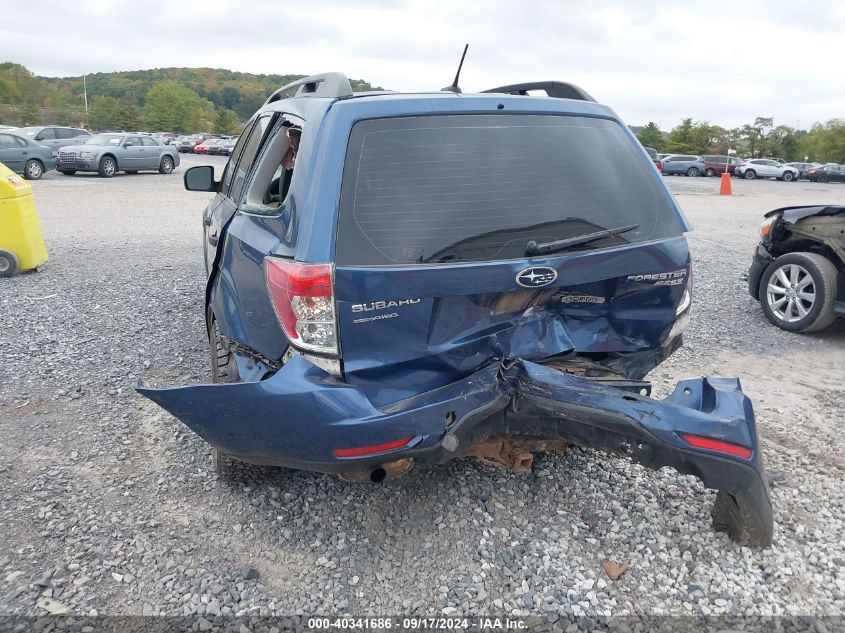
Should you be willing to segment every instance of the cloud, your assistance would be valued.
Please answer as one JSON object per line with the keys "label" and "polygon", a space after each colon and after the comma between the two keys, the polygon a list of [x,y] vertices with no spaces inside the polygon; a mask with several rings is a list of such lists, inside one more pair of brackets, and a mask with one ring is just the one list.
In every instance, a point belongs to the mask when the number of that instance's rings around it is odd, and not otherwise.
{"label": "cloud", "polygon": [[[655,119],[667,130],[685,116],[733,127],[763,114],[792,126],[842,116],[840,34],[845,31],[845,4],[838,0],[817,0],[809,11],[791,1],[769,0],[761,6],[743,3],[728,7],[647,0],[633,3],[628,0],[540,0],[530,3],[490,0],[484,3],[462,3],[445,0],[316,0],[296,5],[260,0],[245,4],[233,0],[120,2],[99,0],[75,4],[51,1],[18,5],[15,20],[0,25],[3,55],[40,74],[63,75],[172,66],[215,67],[258,73],[312,73],[336,70],[397,90],[435,90],[451,82],[465,41],[471,45],[460,83],[466,92],[527,80],[558,79],[577,83],[634,125]],[[58,28],[43,29],[45,14]],[[814,62],[825,58],[836,60],[833,65]]]}

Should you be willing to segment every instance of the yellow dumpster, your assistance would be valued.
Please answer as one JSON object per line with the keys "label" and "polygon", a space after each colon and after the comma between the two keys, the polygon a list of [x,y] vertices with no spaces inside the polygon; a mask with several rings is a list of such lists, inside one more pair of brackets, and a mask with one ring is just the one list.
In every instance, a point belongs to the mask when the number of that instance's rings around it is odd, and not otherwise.
{"label": "yellow dumpster", "polygon": [[47,262],[48,256],[30,185],[0,162],[0,277],[11,277],[19,271],[38,268]]}

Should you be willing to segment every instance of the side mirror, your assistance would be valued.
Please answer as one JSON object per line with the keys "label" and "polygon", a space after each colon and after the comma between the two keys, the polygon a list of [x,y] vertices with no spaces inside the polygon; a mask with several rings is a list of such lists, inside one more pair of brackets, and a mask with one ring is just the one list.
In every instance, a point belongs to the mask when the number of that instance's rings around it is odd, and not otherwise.
{"label": "side mirror", "polygon": [[124,145],[124,147],[129,147],[134,146],[134,143],[130,141],[127,141]]}
{"label": "side mirror", "polygon": [[214,181],[214,168],[211,166],[196,166],[187,170],[184,174],[184,183],[185,189],[190,191],[217,192],[220,190],[220,183]]}

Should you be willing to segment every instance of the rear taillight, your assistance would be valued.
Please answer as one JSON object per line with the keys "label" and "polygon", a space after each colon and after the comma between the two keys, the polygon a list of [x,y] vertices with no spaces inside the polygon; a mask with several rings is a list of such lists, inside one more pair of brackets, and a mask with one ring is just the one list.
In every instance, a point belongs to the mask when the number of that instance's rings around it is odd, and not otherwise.
{"label": "rear taillight", "polygon": [[337,333],[331,264],[310,264],[274,257],[266,257],[264,263],[267,287],[280,323],[291,344],[301,350],[333,355],[338,355]]}
{"label": "rear taillight", "polygon": [[712,438],[683,433],[679,434],[689,445],[699,448],[739,457],[745,459],[750,459],[753,453],[752,449],[739,445]]}
{"label": "rear taillight", "polygon": [[663,166],[661,161],[657,161],[656,164],[658,171],[662,171]]}

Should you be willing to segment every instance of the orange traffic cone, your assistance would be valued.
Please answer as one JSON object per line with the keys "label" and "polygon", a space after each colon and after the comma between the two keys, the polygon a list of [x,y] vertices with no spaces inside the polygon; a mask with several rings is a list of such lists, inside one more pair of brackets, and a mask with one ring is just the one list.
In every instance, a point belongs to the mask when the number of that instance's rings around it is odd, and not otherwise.
{"label": "orange traffic cone", "polygon": [[724,172],[721,176],[720,190],[719,193],[721,195],[732,195],[731,180],[731,176],[729,172]]}

